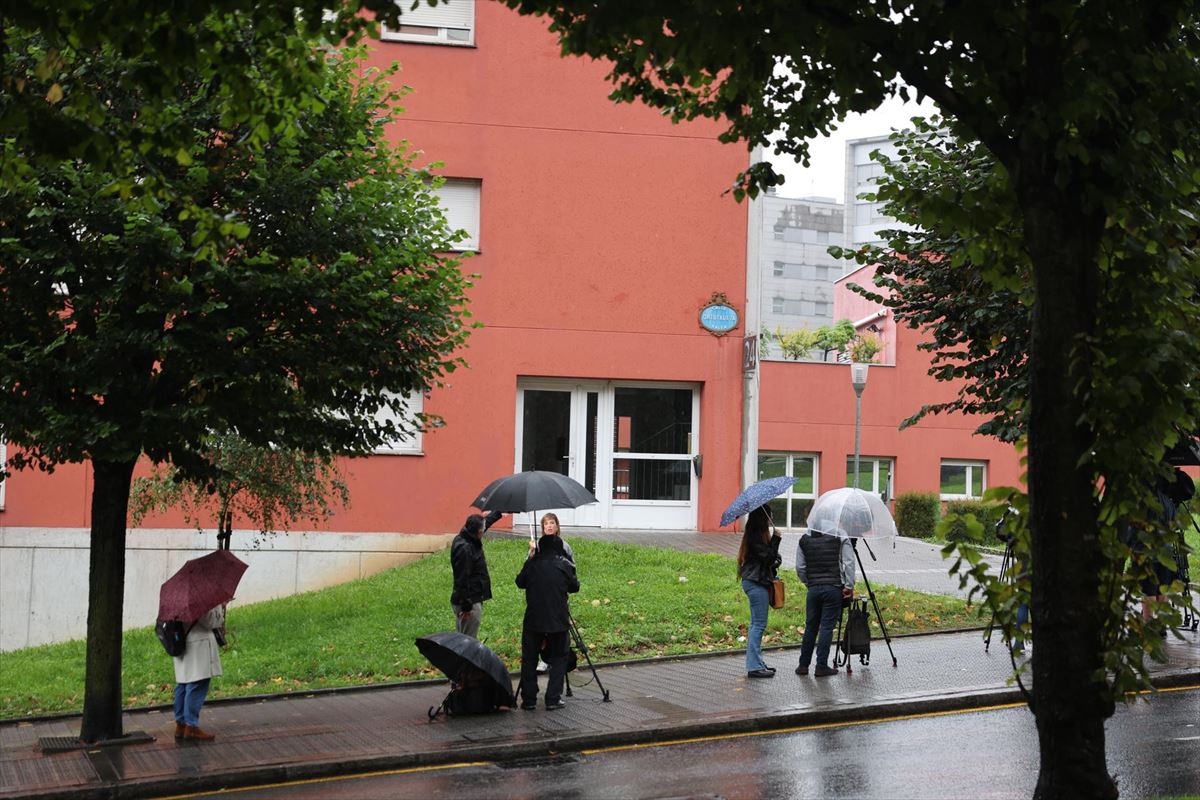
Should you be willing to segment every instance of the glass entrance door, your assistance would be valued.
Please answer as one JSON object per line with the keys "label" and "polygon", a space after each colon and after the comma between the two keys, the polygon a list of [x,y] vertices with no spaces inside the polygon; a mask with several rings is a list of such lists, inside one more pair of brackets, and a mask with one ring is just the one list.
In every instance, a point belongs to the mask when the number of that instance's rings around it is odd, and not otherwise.
{"label": "glass entrance door", "polygon": [[[547,470],[570,476],[597,495],[598,503],[574,509],[538,509],[539,513],[555,511],[563,525],[695,530],[697,515],[697,478],[694,458],[698,453],[699,390],[691,384],[591,382],[545,379],[522,380],[518,386],[516,471]],[[529,525],[531,514],[515,516],[514,525]]]}
{"label": "glass entrance door", "polygon": [[[531,383],[520,388],[518,401],[519,433],[518,471],[540,470],[554,472],[571,477],[597,495],[597,457],[596,438],[599,401],[599,389],[582,385],[569,386]],[[598,503],[574,509],[539,509],[537,515],[554,510],[563,525],[600,526],[603,514]],[[532,514],[522,514],[515,517],[515,525],[528,525]]]}

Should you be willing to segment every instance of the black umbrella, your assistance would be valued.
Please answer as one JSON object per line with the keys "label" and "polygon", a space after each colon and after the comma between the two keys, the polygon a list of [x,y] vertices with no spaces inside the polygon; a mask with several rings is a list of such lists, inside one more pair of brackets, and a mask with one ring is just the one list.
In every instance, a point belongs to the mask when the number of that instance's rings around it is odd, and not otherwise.
{"label": "black umbrella", "polygon": [[472,505],[484,511],[498,511],[510,513],[562,508],[573,508],[592,503],[598,502],[594,494],[572,478],[555,472],[545,471],[526,471],[494,480],[480,493]]}
{"label": "black umbrella", "polygon": [[451,680],[461,684],[464,671],[470,667],[476,667],[494,683],[494,702],[497,706],[512,707],[516,704],[509,672],[499,657],[491,650],[475,638],[456,632],[440,632],[417,638],[415,643],[419,651]]}

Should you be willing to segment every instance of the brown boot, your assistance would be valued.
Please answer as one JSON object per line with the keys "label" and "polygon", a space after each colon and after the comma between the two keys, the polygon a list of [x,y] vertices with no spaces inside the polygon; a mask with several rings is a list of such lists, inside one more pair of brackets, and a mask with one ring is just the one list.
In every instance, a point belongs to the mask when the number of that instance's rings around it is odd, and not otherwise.
{"label": "brown boot", "polygon": [[208,741],[215,739],[214,735],[206,732],[196,726],[185,726],[184,738],[193,740]]}
{"label": "brown boot", "polygon": [[175,728],[174,739],[181,739],[185,738],[187,726],[182,722],[176,721]]}

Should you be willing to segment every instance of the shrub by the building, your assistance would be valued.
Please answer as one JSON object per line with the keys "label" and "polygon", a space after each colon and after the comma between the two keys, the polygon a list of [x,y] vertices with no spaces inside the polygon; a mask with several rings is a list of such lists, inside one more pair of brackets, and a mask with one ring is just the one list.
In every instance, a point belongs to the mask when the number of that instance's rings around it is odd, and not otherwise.
{"label": "shrub by the building", "polygon": [[925,539],[931,538],[934,534],[939,517],[940,505],[938,496],[932,493],[914,492],[903,492],[896,497],[894,506],[896,523],[899,534],[903,536]]}
{"label": "shrub by the building", "polygon": [[[959,517],[948,521],[942,534],[946,540],[951,542],[969,540],[979,544],[1000,546],[1001,542],[996,535],[995,525],[1003,511],[1002,508],[976,500],[953,500],[946,502],[945,517]],[[971,537],[968,533],[968,525],[966,517],[974,516],[982,526],[981,538]]]}

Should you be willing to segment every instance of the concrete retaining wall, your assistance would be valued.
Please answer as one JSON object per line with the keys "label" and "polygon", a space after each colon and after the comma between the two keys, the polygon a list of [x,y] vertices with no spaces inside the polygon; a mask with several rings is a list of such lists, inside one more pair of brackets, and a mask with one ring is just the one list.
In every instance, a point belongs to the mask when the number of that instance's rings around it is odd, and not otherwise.
{"label": "concrete retaining wall", "polygon": [[[0,527],[0,651],[80,638],[86,635],[89,552],[89,532],[85,529]],[[366,577],[415,560],[448,545],[453,536],[376,533],[291,532],[264,536],[235,530],[232,550],[250,565],[241,582],[236,600],[240,604],[277,598]],[[191,530],[131,529],[127,538],[124,622],[126,629],[150,625],[156,620],[159,586],[187,560],[211,551],[215,546],[215,534]]]}

